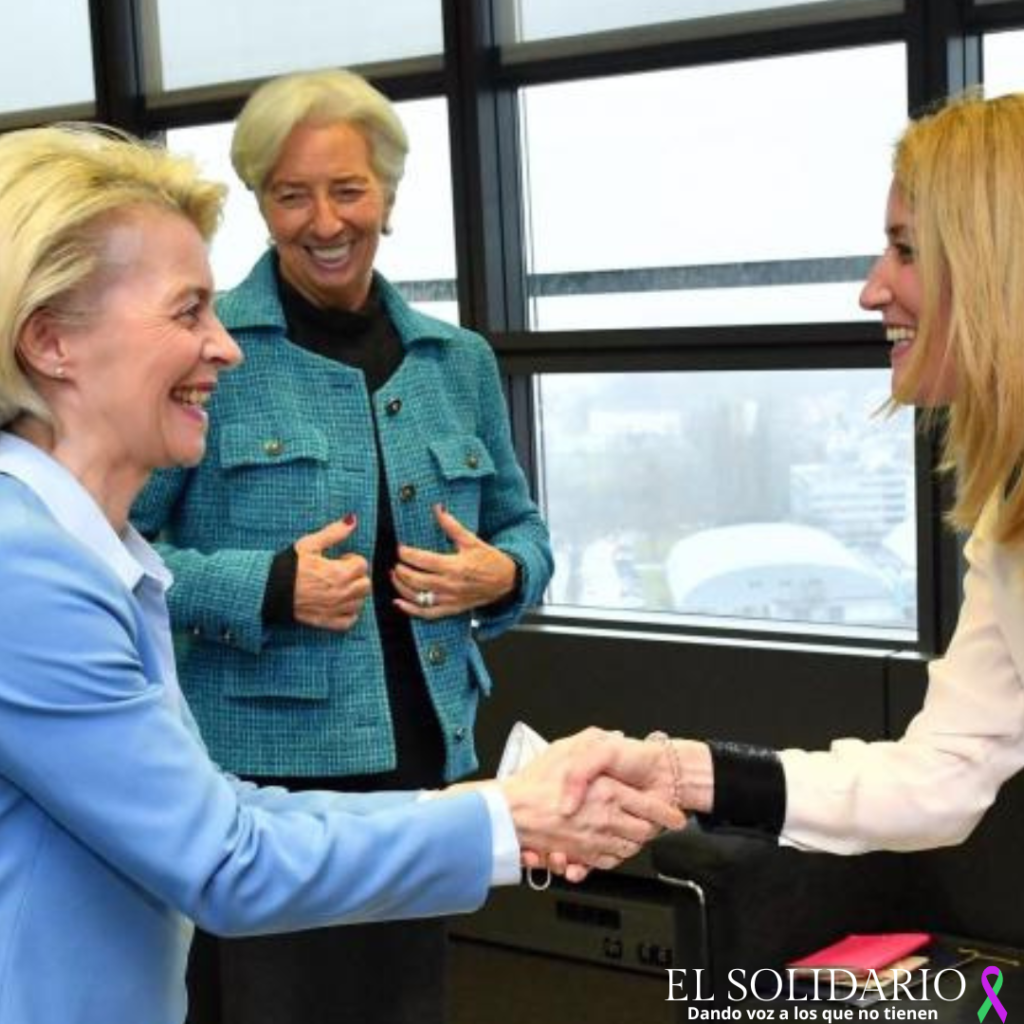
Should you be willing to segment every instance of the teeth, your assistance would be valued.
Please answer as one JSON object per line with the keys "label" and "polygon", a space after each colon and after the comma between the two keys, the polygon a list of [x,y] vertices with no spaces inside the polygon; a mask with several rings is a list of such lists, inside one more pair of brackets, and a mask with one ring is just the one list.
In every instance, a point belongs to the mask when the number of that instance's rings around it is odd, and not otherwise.
{"label": "teeth", "polygon": [[208,403],[211,397],[211,393],[205,390],[196,388],[177,388],[171,393],[174,400],[184,405],[204,407]]}
{"label": "teeth", "polygon": [[346,256],[350,249],[350,243],[344,243],[337,246],[312,248],[310,250],[311,254],[316,258],[330,261],[340,259]]}
{"label": "teeth", "polygon": [[910,327],[896,326],[891,326],[886,328],[886,337],[889,342],[894,344],[905,341],[912,341],[916,336],[916,330]]}

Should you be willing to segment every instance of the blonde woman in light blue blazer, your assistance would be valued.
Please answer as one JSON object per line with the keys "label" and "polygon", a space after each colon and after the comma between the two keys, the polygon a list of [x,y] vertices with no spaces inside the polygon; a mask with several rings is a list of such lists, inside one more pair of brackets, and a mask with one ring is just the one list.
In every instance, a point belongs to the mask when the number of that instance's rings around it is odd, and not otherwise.
{"label": "blonde woman in light blue blazer", "polygon": [[215,317],[205,244],[218,217],[222,189],[198,179],[190,164],[107,131],[65,127],[12,132],[0,138],[0,656],[0,1021],[10,1024],[179,1024],[186,1014],[184,971],[192,920],[219,934],[257,934],[349,922],[466,911],[481,905],[490,885],[517,880],[521,847],[564,851],[586,865],[611,866],[657,829],[644,818],[679,819],[670,809],[609,781],[586,795],[567,790],[578,760],[600,755],[605,741],[593,734],[564,744],[543,770],[431,800],[413,792],[353,796],[315,792],[296,795],[241,783],[217,770],[199,739],[176,680],[165,601],[170,576],[157,555],[127,522],[128,510],[153,468],[199,461],[207,444],[205,402],[240,352]]}

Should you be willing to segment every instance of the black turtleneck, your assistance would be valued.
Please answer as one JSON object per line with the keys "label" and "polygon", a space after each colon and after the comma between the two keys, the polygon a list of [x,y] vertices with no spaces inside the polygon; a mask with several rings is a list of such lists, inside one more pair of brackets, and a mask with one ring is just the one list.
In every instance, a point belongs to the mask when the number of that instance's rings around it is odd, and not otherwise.
{"label": "black turtleneck", "polygon": [[[349,791],[433,787],[443,782],[444,748],[439,725],[425,682],[408,617],[392,605],[396,595],[388,575],[398,543],[388,495],[379,435],[374,423],[378,468],[377,530],[371,567],[372,592],[382,650],[397,756],[396,771],[344,778],[344,788]],[[298,346],[361,371],[369,394],[373,394],[393,376],[406,354],[401,339],[384,310],[375,282],[365,305],[356,312],[314,306],[281,277],[278,266],[274,266],[289,340]],[[268,624],[293,623],[297,555],[292,547],[274,557],[263,606],[263,619]],[[336,780],[303,779],[303,788],[317,788],[321,780],[326,788],[336,788]],[[296,780],[288,779],[279,781],[294,789]]]}

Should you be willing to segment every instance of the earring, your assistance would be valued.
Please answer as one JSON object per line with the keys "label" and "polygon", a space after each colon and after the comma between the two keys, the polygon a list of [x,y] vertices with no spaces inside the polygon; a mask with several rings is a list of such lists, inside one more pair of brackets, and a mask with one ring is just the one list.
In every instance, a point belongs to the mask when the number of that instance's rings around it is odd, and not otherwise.
{"label": "earring", "polygon": [[54,376],[58,378],[63,378],[65,373],[65,367],[61,364],[56,364],[54,371]]}

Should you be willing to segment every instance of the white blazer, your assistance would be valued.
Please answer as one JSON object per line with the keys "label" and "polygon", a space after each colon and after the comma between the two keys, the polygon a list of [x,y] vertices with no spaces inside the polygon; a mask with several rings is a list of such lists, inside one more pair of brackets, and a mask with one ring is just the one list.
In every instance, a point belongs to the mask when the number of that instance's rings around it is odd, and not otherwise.
{"label": "white blazer", "polygon": [[1002,783],[1024,766],[1024,554],[987,540],[989,518],[984,515],[967,546],[968,571],[958,625],[945,656],[929,665],[929,685],[924,705],[900,740],[868,743],[854,739],[837,740],[827,752],[782,751],[787,788],[787,810],[781,841],[801,847],[845,854],[877,849],[912,850],[963,842],[993,802]]}

